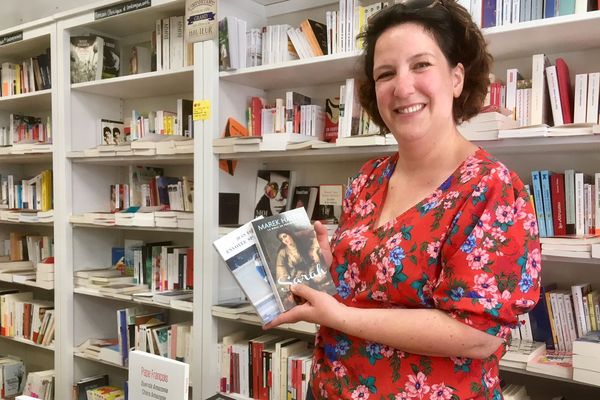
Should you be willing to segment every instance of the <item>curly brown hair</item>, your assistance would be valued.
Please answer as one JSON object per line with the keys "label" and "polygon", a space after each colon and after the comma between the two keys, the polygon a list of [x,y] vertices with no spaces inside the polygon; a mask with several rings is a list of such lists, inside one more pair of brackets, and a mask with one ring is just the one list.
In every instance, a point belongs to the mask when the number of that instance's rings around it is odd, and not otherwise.
{"label": "curly brown hair", "polygon": [[493,60],[491,55],[487,50],[487,45],[480,30],[473,21],[468,11],[453,0],[409,0],[386,8],[371,18],[365,31],[358,36],[363,42],[364,53],[362,63],[363,70],[359,79],[358,92],[360,103],[376,124],[385,129],[389,130],[382,119],[377,106],[373,69],[374,65],[374,54],[376,43],[383,32],[392,27],[407,23],[413,23],[423,26],[426,31],[432,34],[450,66],[455,67],[459,62],[463,65],[465,72],[462,94],[453,101],[453,117],[456,124],[465,121],[479,113],[488,90],[490,69]]}

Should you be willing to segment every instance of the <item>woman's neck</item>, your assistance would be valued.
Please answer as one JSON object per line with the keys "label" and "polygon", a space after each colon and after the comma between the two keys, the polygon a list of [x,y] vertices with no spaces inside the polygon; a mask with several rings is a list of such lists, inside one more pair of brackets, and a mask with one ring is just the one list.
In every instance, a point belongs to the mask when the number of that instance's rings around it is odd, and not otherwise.
{"label": "woman's neck", "polygon": [[449,129],[446,134],[440,135],[428,135],[415,140],[398,142],[398,150],[399,156],[396,166],[396,170],[401,173],[410,174],[435,174],[436,170],[445,170],[464,160],[467,156],[475,151],[476,147],[461,136],[453,125],[453,129]]}

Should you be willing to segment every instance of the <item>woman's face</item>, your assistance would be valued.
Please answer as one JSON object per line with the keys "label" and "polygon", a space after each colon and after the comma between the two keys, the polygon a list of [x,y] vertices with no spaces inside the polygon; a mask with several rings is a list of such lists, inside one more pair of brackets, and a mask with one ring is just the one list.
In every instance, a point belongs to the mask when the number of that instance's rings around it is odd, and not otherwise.
{"label": "woman's face", "polygon": [[281,233],[279,236],[280,241],[285,245],[288,246],[292,244],[293,243],[293,239],[292,238],[289,234],[285,233]]}
{"label": "woman's face", "polygon": [[410,141],[417,140],[431,133],[440,132],[455,128],[452,111],[454,98],[459,96],[462,90],[464,71],[462,64],[451,68],[433,36],[420,25],[412,23],[405,23],[388,29],[382,33],[375,45],[373,74],[378,108],[382,118],[398,141]]}
{"label": "woman's face", "polygon": [[264,187],[265,194],[269,199],[269,203],[272,215],[278,214],[284,211],[287,203],[288,192],[289,188],[289,183],[286,177],[275,173],[270,174],[270,182]]}

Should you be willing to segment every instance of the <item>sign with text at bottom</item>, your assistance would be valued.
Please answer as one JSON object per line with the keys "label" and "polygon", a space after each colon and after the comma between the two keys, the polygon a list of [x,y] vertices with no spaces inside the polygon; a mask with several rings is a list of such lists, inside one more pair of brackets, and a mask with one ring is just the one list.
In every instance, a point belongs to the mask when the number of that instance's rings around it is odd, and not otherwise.
{"label": "sign with text at bottom", "polygon": [[154,400],[187,400],[189,395],[189,365],[184,363],[163,357],[139,351],[132,351],[129,356],[129,398],[137,400],[151,399]]}

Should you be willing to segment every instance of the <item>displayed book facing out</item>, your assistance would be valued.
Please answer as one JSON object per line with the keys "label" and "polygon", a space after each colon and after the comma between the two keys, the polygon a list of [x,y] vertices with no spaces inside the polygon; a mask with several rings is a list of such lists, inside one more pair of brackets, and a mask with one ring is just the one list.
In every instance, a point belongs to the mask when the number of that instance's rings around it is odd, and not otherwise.
{"label": "displayed book facing out", "polygon": [[256,245],[251,223],[246,224],[225,235],[212,243],[222,258],[246,296],[254,306],[258,314],[265,324],[270,321],[280,314],[280,309],[277,301],[268,280],[266,272]]}
{"label": "displayed book facing out", "polygon": [[267,275],[275,293],[281,310],[286,311],[298,304],[290,290],[290,286],[296,284],[304,284],[317,290],[332,294],[336,292],[335,286],[332,280],[317,240],[314,229],[304,208],[300,207],[277,215],[256,220],[251,222],[260,254],[267,269]]}

